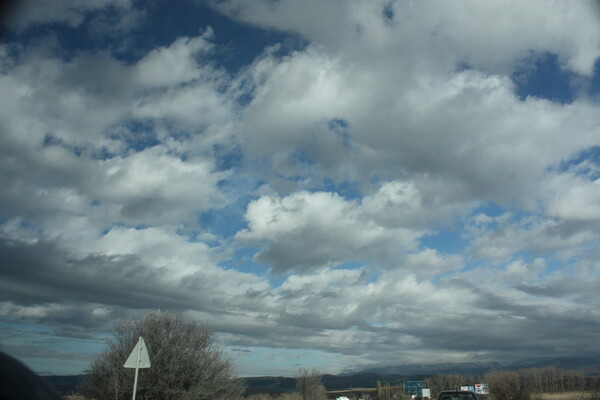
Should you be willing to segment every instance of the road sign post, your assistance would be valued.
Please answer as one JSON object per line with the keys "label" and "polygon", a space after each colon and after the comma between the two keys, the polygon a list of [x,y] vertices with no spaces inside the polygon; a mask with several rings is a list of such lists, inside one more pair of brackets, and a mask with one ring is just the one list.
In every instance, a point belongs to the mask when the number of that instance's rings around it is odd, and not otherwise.
{"label": "road sign post", "polygon": [[141,335],[137,343],[124,365],[125,368],[135,368],[135,373],[132,400],[135,400],[136,396],[139,370],[141,368],[150,368],[151,365],[149,355],[144,341]]}

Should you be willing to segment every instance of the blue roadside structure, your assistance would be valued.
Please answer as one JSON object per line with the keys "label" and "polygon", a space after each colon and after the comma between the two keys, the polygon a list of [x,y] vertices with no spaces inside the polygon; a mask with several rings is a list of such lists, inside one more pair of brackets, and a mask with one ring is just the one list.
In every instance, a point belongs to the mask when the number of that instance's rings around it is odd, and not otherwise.
{"label": "blue roadside structure", "polygon": [[417,396],[421,396],[422,392],[422,390],[425,386],[425,382],[420,380],[414,380],[410,381],[404,381],[403,384],[404,393],[413,395]]}

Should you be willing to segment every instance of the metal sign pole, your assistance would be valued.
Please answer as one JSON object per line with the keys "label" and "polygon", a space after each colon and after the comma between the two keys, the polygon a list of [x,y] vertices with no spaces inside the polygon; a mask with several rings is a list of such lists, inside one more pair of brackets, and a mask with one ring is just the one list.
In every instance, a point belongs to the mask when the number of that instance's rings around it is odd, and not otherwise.
{"label": "metal sign pole", "polygon": [[149,355],[143,338],[140,336],[137,344],[132,351],[130,355],[124,365],[125,368],[135,368],[135,373],[133,393],[132,400],[135,400],[136,396],[138,379],[139,371],[140,368],[150,368],[151,366]]}
{"label": "metal sign pole", "polygon": [[136,396],[138,378],[139,370],[140,358],[142,346],[141,345],[141,336],[138,342],[138,349],[137,360],[135,370],[135,374],[133,392],[132,400],[135,400]]}

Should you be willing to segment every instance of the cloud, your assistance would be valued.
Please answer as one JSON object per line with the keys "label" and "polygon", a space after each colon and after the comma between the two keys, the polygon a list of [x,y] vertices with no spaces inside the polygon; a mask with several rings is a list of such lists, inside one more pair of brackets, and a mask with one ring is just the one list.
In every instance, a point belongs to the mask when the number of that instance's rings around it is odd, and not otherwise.
{"label": "cloud", "polygon": [[136,76],[140,85],[146,87],[153,87],[168,86],[201,78],[203,70],[199,66],[195,57],[200,53],[207,53],[213,46],[206,40],[212,36],[212,31],[209,27],[203,36],[193,38],[185,37],[179,38],[167,47],[161,47],[153,50],[143,58],[136,65]]}
{"label": "cloud", "polygon": [[[180,223],[194,219],[197,213],[225,202],[216,186],[230,174],[217,171],[212,156],[212,147],[223,141],[228,144],[229,133],[222,123],[230,118],[229,101],[219,93],[221,76],[210,67],[198,68],[194,59],[196,53],[210,48],[205,36],[194,38],[181,38],[168,47],[158,48],[132,66],[127,66],[108,56],[82,55],[67,61],[48,55],[36,48],[27,49],[15,60],[5,55],[11,66],[0,78],[0,87],[15,94],[2,108],[4,134],[1,140],[3,159],[3,209],[33,218],[40,224],[44,216],[59,210],[66,214],[88,215],[104,226],[114,223],[141,224]],[[178,140],[171,136],[173,128],[182,132]],[[179,73],[168,67],[169,63],[179,65]],[[169,81],[153,79],[156,75],[169,77]]]}
{"label": "cloud", "polygon": [[436,186],[428,182],[421,188],[418,183],[394,181],[383,184],[378,191],[359,200],[347,200],[334,193],[320,192],[298,192],[285,197],[263,196],[249,204],[246,216],[248,228],[237,233],[236,238],[240,241],[266,242],[256,256],[257,261],[271,266],[274,273],[309,270],[345,262],[365,262],[369,260],[388,266],[402,266],[405,253],[416,251],[418,239],[430,231],[432,227],[450,220],[461,214],[461,207],[453,204],[433,204],[428,192]]}
{"label": "cloud", "polygon": [[191,220],[196,213],[222,204],[223,198],[217,186],[219,182],[227,177],[229,173],[216,171],[212,161],[195,157],[184,162],[179,157],[169,154],[168,150],[159,146],[139,152],[127,157],[116,157],[105,160],[92,160],[77,156],[60,146],[51,146],[38,151],[38,157],[27,162],[22,158],[5,160],[6,169],[18,170],[20,163],[26,164],[28,169],[25,174],[5,177],[4,184],[6,191],[2,202],[10,209],[43,220],[45,213],[51,214],[61,209],[63,213],[84,213],[104,226],[114,223],[141,224],[168,223],[179,223]]}
{"label": "cloud", "polygon": [[[81,313],[87,314],[85,318],[105,320],[111,315],[111,309],[153,309],[162,308],[183,310],[187,309],[204,310],[215,317],[229,308],[248,301],[252,302],[252,291],[265,290],[266,286],[262,280],[251,275],[222,269],[210,262],[209,249],[202,243],[195,244],[150,230],[138,232],[125,231],[109,233],[103,243],[111,250],[107,252],[88,250],[81,254],[59,246],[55,242],[48,240],[29,243],[3,237],[1,242],[2,288],[3,314],[39,319],[56,318],[62,314],[71,315],[71,324],[84,324],[73,321]],[[121,248],[114,243],[119,240],[130,240],[130,245],[123,241]],[[88,304],[85,310],[75,304]],[[15,305],[10,307],[6,301]]]}
{"label": "cloud", "polygon": [[[176,26],[176,34],[157,22],[182,20],[175,5],[158,18],[152,6],[125,1],[59,2],[43,10],[38,3],[15,19],[14,41],[0,45],[0,92],[10,93],[0,107],[0,316],[16,326],[35,323],[48,327],[47,337],[98,341],[115,319],[155,308],[184,311],[188,317],[212,323],[221,341],[240,350],[270,349],[270,355],[335,359],[338,369],[355,364],[526,358],[543,354],[570,355],[593,351],[597,329],[598,201],[597,135],[600,124],[597,101],[580,90],[568,103],[522,94],[513,74],[551,54],[568,76],[592,88],[600,29],[586,3],[518,2],[500,6],[490,2],[302,1],[292,0],[245,2],[226,0],[199,10],[197,27]],[[242,58],[251,61],[233,73],[224,68],[233,52],[250,52],[236,34],[243,23],[283,41]],[[78,46],[65,39],[74,32],[99,38],[89,46]],[[31,355],[40,349],[29,339],[10,344],[21,354]],[[298,34],[307,42],[291,51],[284,40]],[[66,356],[48,349],[47,357]]]}
{"label": "cloud", "polygon": [[556,255],[565,260],[585,253],[588,246],[596,240],[597,237],[594,226],[575,224],[568,221],[548,219],[541,217],[525,217],[511,221],[509,214],[496,218],[497,225],[492,228],[476,229],[473,233],[473,239],[470,251],[473,257],[498,262],[505,262],[521,252],[529,252],[535,255]]}
{"label": "cloud", "polygon": [[[223,92],[226,75],[204,63],[200,64],[196,57],[211,50],[210,30],[201,35],[193,38],[181,37],[168,46],[152,50],[133,65],[127,65],[104,53],[77,55],[69,60],[64,60],[43,46],[28,48],[18,54],[16,59],[5,53],[3,57],[8,67],[0,81],[2,89],[15,94],[3,108],[4,126],[10,139],[16,142],[26,131],[28,144],[36,144],[48,138],[74,149],[99,152],[103,150],[111,153],[124,151],[129,143],[118,140],[127,138],[123,132],[132,129],[131,123],[136,121],[138,127],[152,128],[156,124],[168,121],[170,129],[191,131],[195,133],[204,132],[209,125],[230,119],[230,100]],[[150,132],[162,139],[161,132]],[[180,120],[186,123],[182,128],[179,124]],[[144,133],[136,130],[135,135]]]}
{"label": "cloud", "polygon": [[139,223],[157,223],[189,220],[200,210],[212,208],[223,200],[217,189],[217,183],[229,174],[222,172],[215,172],[212,163],[207,160],[189,160],[185,162],[159,149],[142,151],[123,159],[114,158],[103,163],[103,171],[97,182],[91,182],[87,188],[91,195],[90,197],[99,201],[117,205],[122,221],[134,224]]}
{"label": "cloud", "polygon": [[388,213],[399,214],[396,218],[385,221],[377,220],[377,212],[385,213],[386,211],[372,207],[378,198],[369,198],[362,204],[356,201],[346,201],[337,194],[321,192],[299,192],[283,198],[264,196],[250,203],[246,215],[249,227],[236,235],[237,240],[269,241],[259,252],[256,257],[257,261],[271,265],[275,273],[316,268],[345,261],[359,261],[373,258],[385,263],[402,253],[413,249],[420,232],[412,230],[407,222],[409,211],[403,208],[419,208],[418,199],[411,198],[412,193],[404,193],[400,190],[397,194],[398,205],[391,204]]}
{"label": "cloud", "polygon": [[553,175],[548,177],[545,188],[548,195],[547,211],[550,216],[556,217],[564,220],[587,221],[598,221],[600,218],[600,208],[598,205],[600,198],[600,180],[587,178],[587,177],[567,172]]}
{"label": "cloud", "polygon": [[[524,3],[516,1],[501,5],[492,2],[470,1],[459,4],[443,4],[433,1],[410,3],[379,1],[375,2],[353,1],[332,1],[328,2],[289,0],[274,2],[263,0],[250,5],[238,0],[213,2],[214,7],[236,19],[274,29],[299,33],[311,41],[324,44],[329,50],[338,49],[364,55],[374,51],[403,49],[414,66],[423,66],[422,62],[429,57],[441,63],[442,68],[454,68],[457,63],[463,62],[487,70],[504,70],[530,52],[549,52],[558,54],[565,65],[581,74],[590,75],[599,53],[594,38],[599,34],[594,6],[586,3],[566,5],[558,1],[549,2],[539,1]],[[571,30],[564,31],[565,23],[577,27]],[[416,60],[410,56],[416,55],[421,58]]]}
{"label": "cloud", "polygon": [[[154,286],[148,286],[149,281],[159,280],[160,270],[146,269],[133,255],[111,256],[90,255],[80,259],[70,257],[50,243],[43,243],[33,246],[4,240],[2,244],[3,297],[4,301],[10,300],[26,304],[53,302],[60,298],[64,301],[82,301],[109,304],[119,303],[131,307],[140,308],[151,303],[164,302],[175,304],[177,300],[164,292],[160,295]],[[99,285],[98,281],[106,283]]]}
{"label": "cloud", "polygon": [[[404,66],[402,49],[383,53],[376,64],[361,54],[329,52],[315,44],[302,52],[278,59],[269,53],[252,67],[260,72],[248,75],[252,88],[253,98],[239,123],[245,133],[244,148],[248,155],[259,160],[270,168],[263,173],[278,190],[286,190],[281,180],[308,190],[317,190],[330,180],[336,183],[359,182],[361,190],[368,192],[369,183],[404,179],[408,175],[445,182],[445,190],[438,195],[444,198],[448,190],[460,193],[464,201],[483,199],[506,205],[517,203],[529,211],[537,206],[536,194],[548,169],[595,144],[594,135],[597,117],[593,104],[583,99],[572,105],[563,105],[532,97],[522,101],[515,94],[515,86],[508,76],[473,69],[440,71],[424,68],[417,71]],[[563,133],[568,130],[571,134],[567,140]]]}

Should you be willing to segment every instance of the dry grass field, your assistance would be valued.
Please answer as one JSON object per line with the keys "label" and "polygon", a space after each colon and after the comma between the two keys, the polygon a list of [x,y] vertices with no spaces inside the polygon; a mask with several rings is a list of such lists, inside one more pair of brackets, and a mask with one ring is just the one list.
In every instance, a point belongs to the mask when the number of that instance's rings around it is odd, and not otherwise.
{"label": "dry grass field", "polygon": [[[594,397],[592,392],[565,392],[563,393],[544,393],[539,397],[534,396],[533,399],[536,400],[590,400]],[[376,390],[373,388],[355,388],[347,390],[339,390],[329,391],[326,393],[331,394],[341,393],[340,394],[352,392],[373,392]],[[83,397],[83,396],[72,395],[70,396],[64,396],[65,400],[90,400]]]}
{"label": "dry grass field", "polygon": [[593,393],[589,392],[564,392],[562,393],[543,393],[540,400],[587,400],[593,398]]}

